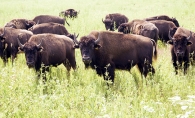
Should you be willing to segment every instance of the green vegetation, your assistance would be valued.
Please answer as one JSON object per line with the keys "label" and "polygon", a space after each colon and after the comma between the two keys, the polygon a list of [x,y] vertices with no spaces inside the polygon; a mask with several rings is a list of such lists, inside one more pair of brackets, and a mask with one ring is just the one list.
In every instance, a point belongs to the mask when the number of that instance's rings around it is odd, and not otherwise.
{"label": "green vegetation", "polygon": [[[28,68],[23,54],[19,54],[17,59],[15,60],[13,68],[10,60],[6,67],[3,66],[2,60],[0,60],[0,117],[5,118],[15,117],[34,118],[47,118],[52,117],[57,118],[59,117],[78,118],[154,118],[195,117],[195,70],[194,66],[191,66],[187,75],[183,76],[183,71],[180,71],[178,75],[175,75],[171,60],[169,46],[158,42],[158,58],[154,65],[156,73],[153,77],[141,78],[140,74],[135,66],[130,72],[116,70],[115,84],[109,88],[103,78],[98,76],[94,70],[90,69],[85,70],[84,65],[81,59],[80,50],[76,50],[76,59],[78,68],[75,72],[71,69],[70,76],[67,76],[65,67],[61,65],[56,68],[52,67],[50,73],[47,73],[48,80],[45,84],[37,76],[34,70]],[[52,0],[5,0],[0,2],[0,27],[2,27],[9,21],[15,18],[22,18],[31,19],[38,15],[43,14],[58,15],[61,11],[69,8],[73,8],[81,11],[77,19],[72,20],[68,19],[70,26],[65,25],[70,33],[79,33],[79,37],[86,35],[93,30],[105,30],[102,20],[107,13],[119,12],[128,16],[129,20],[136,19],[140,19],[152,16],[164,14],[175,17],[179,21],[180,25],[190,30],[194,31],[195,25],[194,21],[195,17],[195,5],[194,1],[188,0],[181,0],[177,1],[171,0],[166,0],[162,1],[158,0],[144,0],[128,1],[128,0],[121,2],[117,0],[60,0],[56,1]]]}

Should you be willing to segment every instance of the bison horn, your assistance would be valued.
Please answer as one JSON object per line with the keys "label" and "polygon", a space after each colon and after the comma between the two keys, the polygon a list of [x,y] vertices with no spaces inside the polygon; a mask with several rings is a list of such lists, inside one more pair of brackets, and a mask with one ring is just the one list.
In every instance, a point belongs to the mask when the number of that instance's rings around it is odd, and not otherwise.
{"label": "bison horn", "polygon": [[3,36],[5,33],[5,26],[3,32],[0,36],[0,37],[4,37]]}
{"label": "bison horn", "polygon": [[20,33],[17,38],[18,44],[21,49],[23,49],[24,45],[22,45],[19,39],[19,37]]}
{"label": "bison horn", "polygon": [[42,40],[44,40],[43,38],[41,41],[37,46],[37,48],[41,48]]}
{"label": "bison horn", "polygon": [[102,17],[102,22],[105,23],[103,20],[103,19]]}
{"label": "bison horn", "polygon": [[79,34],[76,36],[74,32],[74,37],[73,41],[75,45],[78,45],[79,43],[76,38],[77,38]]}
{"label": "bison horn", "polygon": [[100,33],[99,33],[98,37],[95,41],[95,44],[99,43],[100,39],[99,37]]}
{"label": "bison horn", "polygon": [[174,40],[173,39],[170,35],[170,29],[168,35],[168,36],[170,40]]}
{"label": "bison horn", "polygon": [[191,36],[187,37],[187,41],[188,40],[191,38],[192,34],[191,30],[190,33],[190,35]]}

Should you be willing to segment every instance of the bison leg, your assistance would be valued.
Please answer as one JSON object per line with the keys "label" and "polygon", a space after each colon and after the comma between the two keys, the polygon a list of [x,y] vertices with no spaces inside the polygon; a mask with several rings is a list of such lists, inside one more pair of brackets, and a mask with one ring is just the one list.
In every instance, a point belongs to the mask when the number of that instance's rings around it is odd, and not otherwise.
{"label": "bison leg", "polygon": [[141,74],[145,76],[143,77],[147,77],[148,72],[151,72],[153,75],[155,73],[155,69],[153,68],[152,64],[147,61],[145,61],[144,64],[140,64],[139,62],[138,67],[139,69]]}
{"label": "bison leg", "polygon": [[114,69],[115,71],[115,67],[111,65],[107,65],[109,66],[104,67],[104,69],[102,69],[102,73],[103,73],[104,80],[108,80],[106,81],[111,80],[114,84],[114,78],[115,74]]}
{"label": "bison leg", "polygon": [[184,62],[184,74],[187,74],[187,70],[189,66],[189,63],[188,62]]}

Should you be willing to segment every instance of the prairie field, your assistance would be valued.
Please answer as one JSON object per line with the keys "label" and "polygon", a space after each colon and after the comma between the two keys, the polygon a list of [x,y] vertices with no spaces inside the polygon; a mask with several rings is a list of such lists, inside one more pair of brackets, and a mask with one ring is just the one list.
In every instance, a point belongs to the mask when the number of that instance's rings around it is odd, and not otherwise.
{"label": "prairie field", "polygon": [[[142,77],[136,66],[129,71],[115,70],[115,80],[114,84],[108,87],[106,81],[101,77],[97,75],[95,70],[85,68],[81,58],[80,50],[76,48],[76,59],[77,67],[76,71],[72,70],[71,69],[70,76],[67,75],[67,70],[62,64],[57,67],[51,67],[49,73],[47,73],[48,80],[44,83],[42,81],[42,77],[38,77],[36,72],[34,70],[27,67],[25,57],[23,53],[19,53],[12,66],[10,59],[5,67],[1,58],[0,61],[0,118],[29,118],[103,118],[191,118],[195,117],[195,66],[190,66],[187,74],[183,75],[183,70],[180,70],[178,75],[175,75],[174,69],[171,61],[170,46],[159,41],[158,42],[158,58],[153,64],[156,72],[154,76]],[[35,16],[43,14],[54,15],[58,16],[61,11],[71,8],[81,11],[76,19],[66,19],[70,25],[65,24],[65,26],[69,32],[79,34],[78,41],[81,36],[87,35],[91,30],[105,30],[105,27],[102,21],[107,13],[121,13],[127,16],[130,21],[134,19],[142,19],[148,17],[159,15],[166,15],[176,18],[181,26],[194,32],[195,30],[195,1],[191,0],[135,0],[127,1],[109,0],[56,0],[5,0],[0,2],[0,27],[2,27],[11,20],[17,18],[33,19]]]}

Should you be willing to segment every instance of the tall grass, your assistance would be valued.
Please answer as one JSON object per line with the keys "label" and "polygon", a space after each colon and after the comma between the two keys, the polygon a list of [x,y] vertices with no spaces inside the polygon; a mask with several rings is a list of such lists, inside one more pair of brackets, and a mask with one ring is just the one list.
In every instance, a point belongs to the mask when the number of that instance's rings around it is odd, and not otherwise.
{"label": "tall grass", "polygon": [[[57,68],[51,67],[50,73],[47,73],[48,79],[44,84],[37,75],[34,70],[28,68],[23,54],[19,54],[12,67],[10,60],[5,68],[1,59],[0,61],[0,117],[29,117],[33,118],[42,117],[54,117],[103,118],[118,118],[122,117],[126,118],[143,117],[155,118],[160,117],[165,117],[169,118],[176,117],[195,117],[195,91],[194,81],[195,70],[194,65],[190,67],[187,75],[183,75],[183,71],[181,70],[178,75],[175,75],[171,60],[170,50],[168,46],[158,42],[158,58],[154,65],[156,72],[154,76],[150,76],[146,78],[142,78],[136,66],[129,71],[116,70],[115,84],[110,87],[109,88],[103,78],[98,76],[94,70],[90,69],[85,69],[81,58],[80,51],[76,50],[77,71],[70,70],[70,76],[67,76],[67,71],[63,65],[58,66]],[[37,15],[43,14],[58,15],[61,11],[69,8],[73,8],[81,11],[77,19],[72,20],[68,19],[70,26],[65,25],[70,33],[79,33],[79,37],[86,35],[93,30],[105,30],[104,24],[101,21],[107,13],[112,13],[117,12],[122,13],[128,16],[129,20],[136,19],[141,19],[147,17],[164,14],[175,17],[179,20],[180,25],[194,32],[195,6],[194,1],[180,0],[176,2],[173,0],[164,0],[166,1],[152,0],[121,1],[113,0],[92,0],[94,1],[87,0],[83,1],[75,0],[70,1],[66,0],[60,0],[56,1],[50,0],[7,0],[5,1],[1,1],[0,8],[0,26],[2,27],[9,21],[15,18],[21,18],[32,19]]]}

